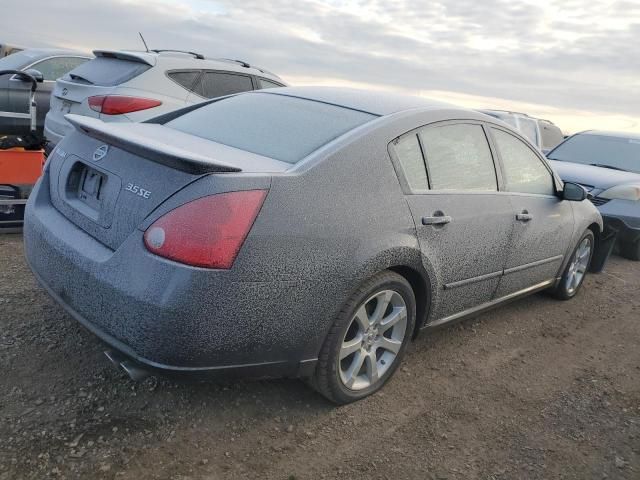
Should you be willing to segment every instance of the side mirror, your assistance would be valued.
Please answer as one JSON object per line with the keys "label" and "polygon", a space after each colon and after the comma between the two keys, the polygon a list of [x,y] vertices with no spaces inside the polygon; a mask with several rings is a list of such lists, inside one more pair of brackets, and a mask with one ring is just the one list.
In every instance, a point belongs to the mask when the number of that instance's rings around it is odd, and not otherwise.
{"label": "side mirror", "polygon": [[578,202],[582,201],[586,199],[588,195],[586,190],[582,186],[578,184],[569,182],[565,182],[564,185],[562,198],[565,200]]}
{"label": "side mirror", "polygon": [[36,69],[28,69],[24,72],[34,78],[38,83],[42,83],[44,82],[44,78],[43,73]]}

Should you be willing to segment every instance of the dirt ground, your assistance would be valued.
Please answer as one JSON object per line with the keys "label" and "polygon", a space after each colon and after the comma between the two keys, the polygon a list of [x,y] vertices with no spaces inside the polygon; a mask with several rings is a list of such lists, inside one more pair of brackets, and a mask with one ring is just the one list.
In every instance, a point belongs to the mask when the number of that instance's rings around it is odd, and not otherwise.
{"label": "dirt ground", "polygon": [[21,235],[0,235],[0,480],[57,478],[116,479],[365,479],[640,479],[640,264],[613,256],[604,274],[590,276],[580,294],[570,302],[560,302],[541,294],[503,307],[465,323],[416,339],[401,369],[381,393],[358,403],[337,409],[299,382],[291,380],[226,383],[187,383],[152,377],[141,383],[133,383],[106,360],[101,344],[58,307],[35,282],[24,261]]}

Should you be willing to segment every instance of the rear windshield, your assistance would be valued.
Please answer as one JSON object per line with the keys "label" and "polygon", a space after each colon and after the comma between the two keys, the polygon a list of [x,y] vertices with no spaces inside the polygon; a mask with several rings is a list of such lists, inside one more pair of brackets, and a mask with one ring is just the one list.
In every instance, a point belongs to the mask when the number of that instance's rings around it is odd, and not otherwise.
{"label": "rear windshield", "polygon": [[165,125],[177,130],[233,147],[293,164],[332,140],[349,131],[376,118],[375,115],[342,107],[299,98],[263,93],[249,93],[226,98],[206,105],[170,121]]}
{"label": "rear windshield", "polygon": [[69,72],[64,78],[65,80],[89,85],[106,86],[117,86],[134,78],[150,68],[148,64],[133,61],[107,57],[98,57],[81,65]]}
{"label": "rear windshield", "polygon": [[560,145],[548,155],[549,159],[585,164],[603,166],[632,172],[640,173],[640,139],[587,134],[573,136]]}

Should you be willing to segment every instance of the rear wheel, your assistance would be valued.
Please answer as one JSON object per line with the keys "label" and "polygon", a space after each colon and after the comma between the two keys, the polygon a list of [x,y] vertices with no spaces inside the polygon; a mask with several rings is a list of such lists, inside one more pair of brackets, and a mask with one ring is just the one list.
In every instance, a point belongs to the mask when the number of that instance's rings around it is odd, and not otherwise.
{"label": "rear wheel", "polygon": [[626,242],[620,244],[620,252],[625,258],[636,261],[640,261],[640,239],[634,242]]}
{"label": "rear wheel", "polygon": [[317,390],[334,403],[345,404],[361,399],[379,390],[394,373],[401,361],[414,330],[416,310],[414,293],[409,283],[401,276],[393,272],[383,272],[369,280],[357,290],[345,304],[324,343],[312,383]]}
{"label": "rear wheel", "polygon": [[593,233],[588,229],[583,235],[574,251],[562,277],[558,285],[553,292],[555,297],[563,300],[567,300],[572,298],[576,295],[583,283],[588,270],[593,253],[595,241]]}

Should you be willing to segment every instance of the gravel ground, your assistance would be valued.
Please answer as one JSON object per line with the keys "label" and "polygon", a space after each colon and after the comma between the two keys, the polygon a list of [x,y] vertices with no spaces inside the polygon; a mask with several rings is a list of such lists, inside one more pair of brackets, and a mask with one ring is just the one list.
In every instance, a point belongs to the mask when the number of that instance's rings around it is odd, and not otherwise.
{"label": "gravel ground", "polygon": [[359,403],[337,409],[299,382],[290,380],[228,383],[185,383],[155,377],[135,384],[114,368],[102,354],[101,344],[58,307],[37,285],[24,262],[21,235],[0,235],[0,480],[57,478],[126,479],[316,479],[320,478],[525,479],[640,479],[640,265],[614,256],[603,274],[590,276],[576,299],[563,303],[540,294],[500,308],[465,323],[417,338],[402,367],[382,392]]}

